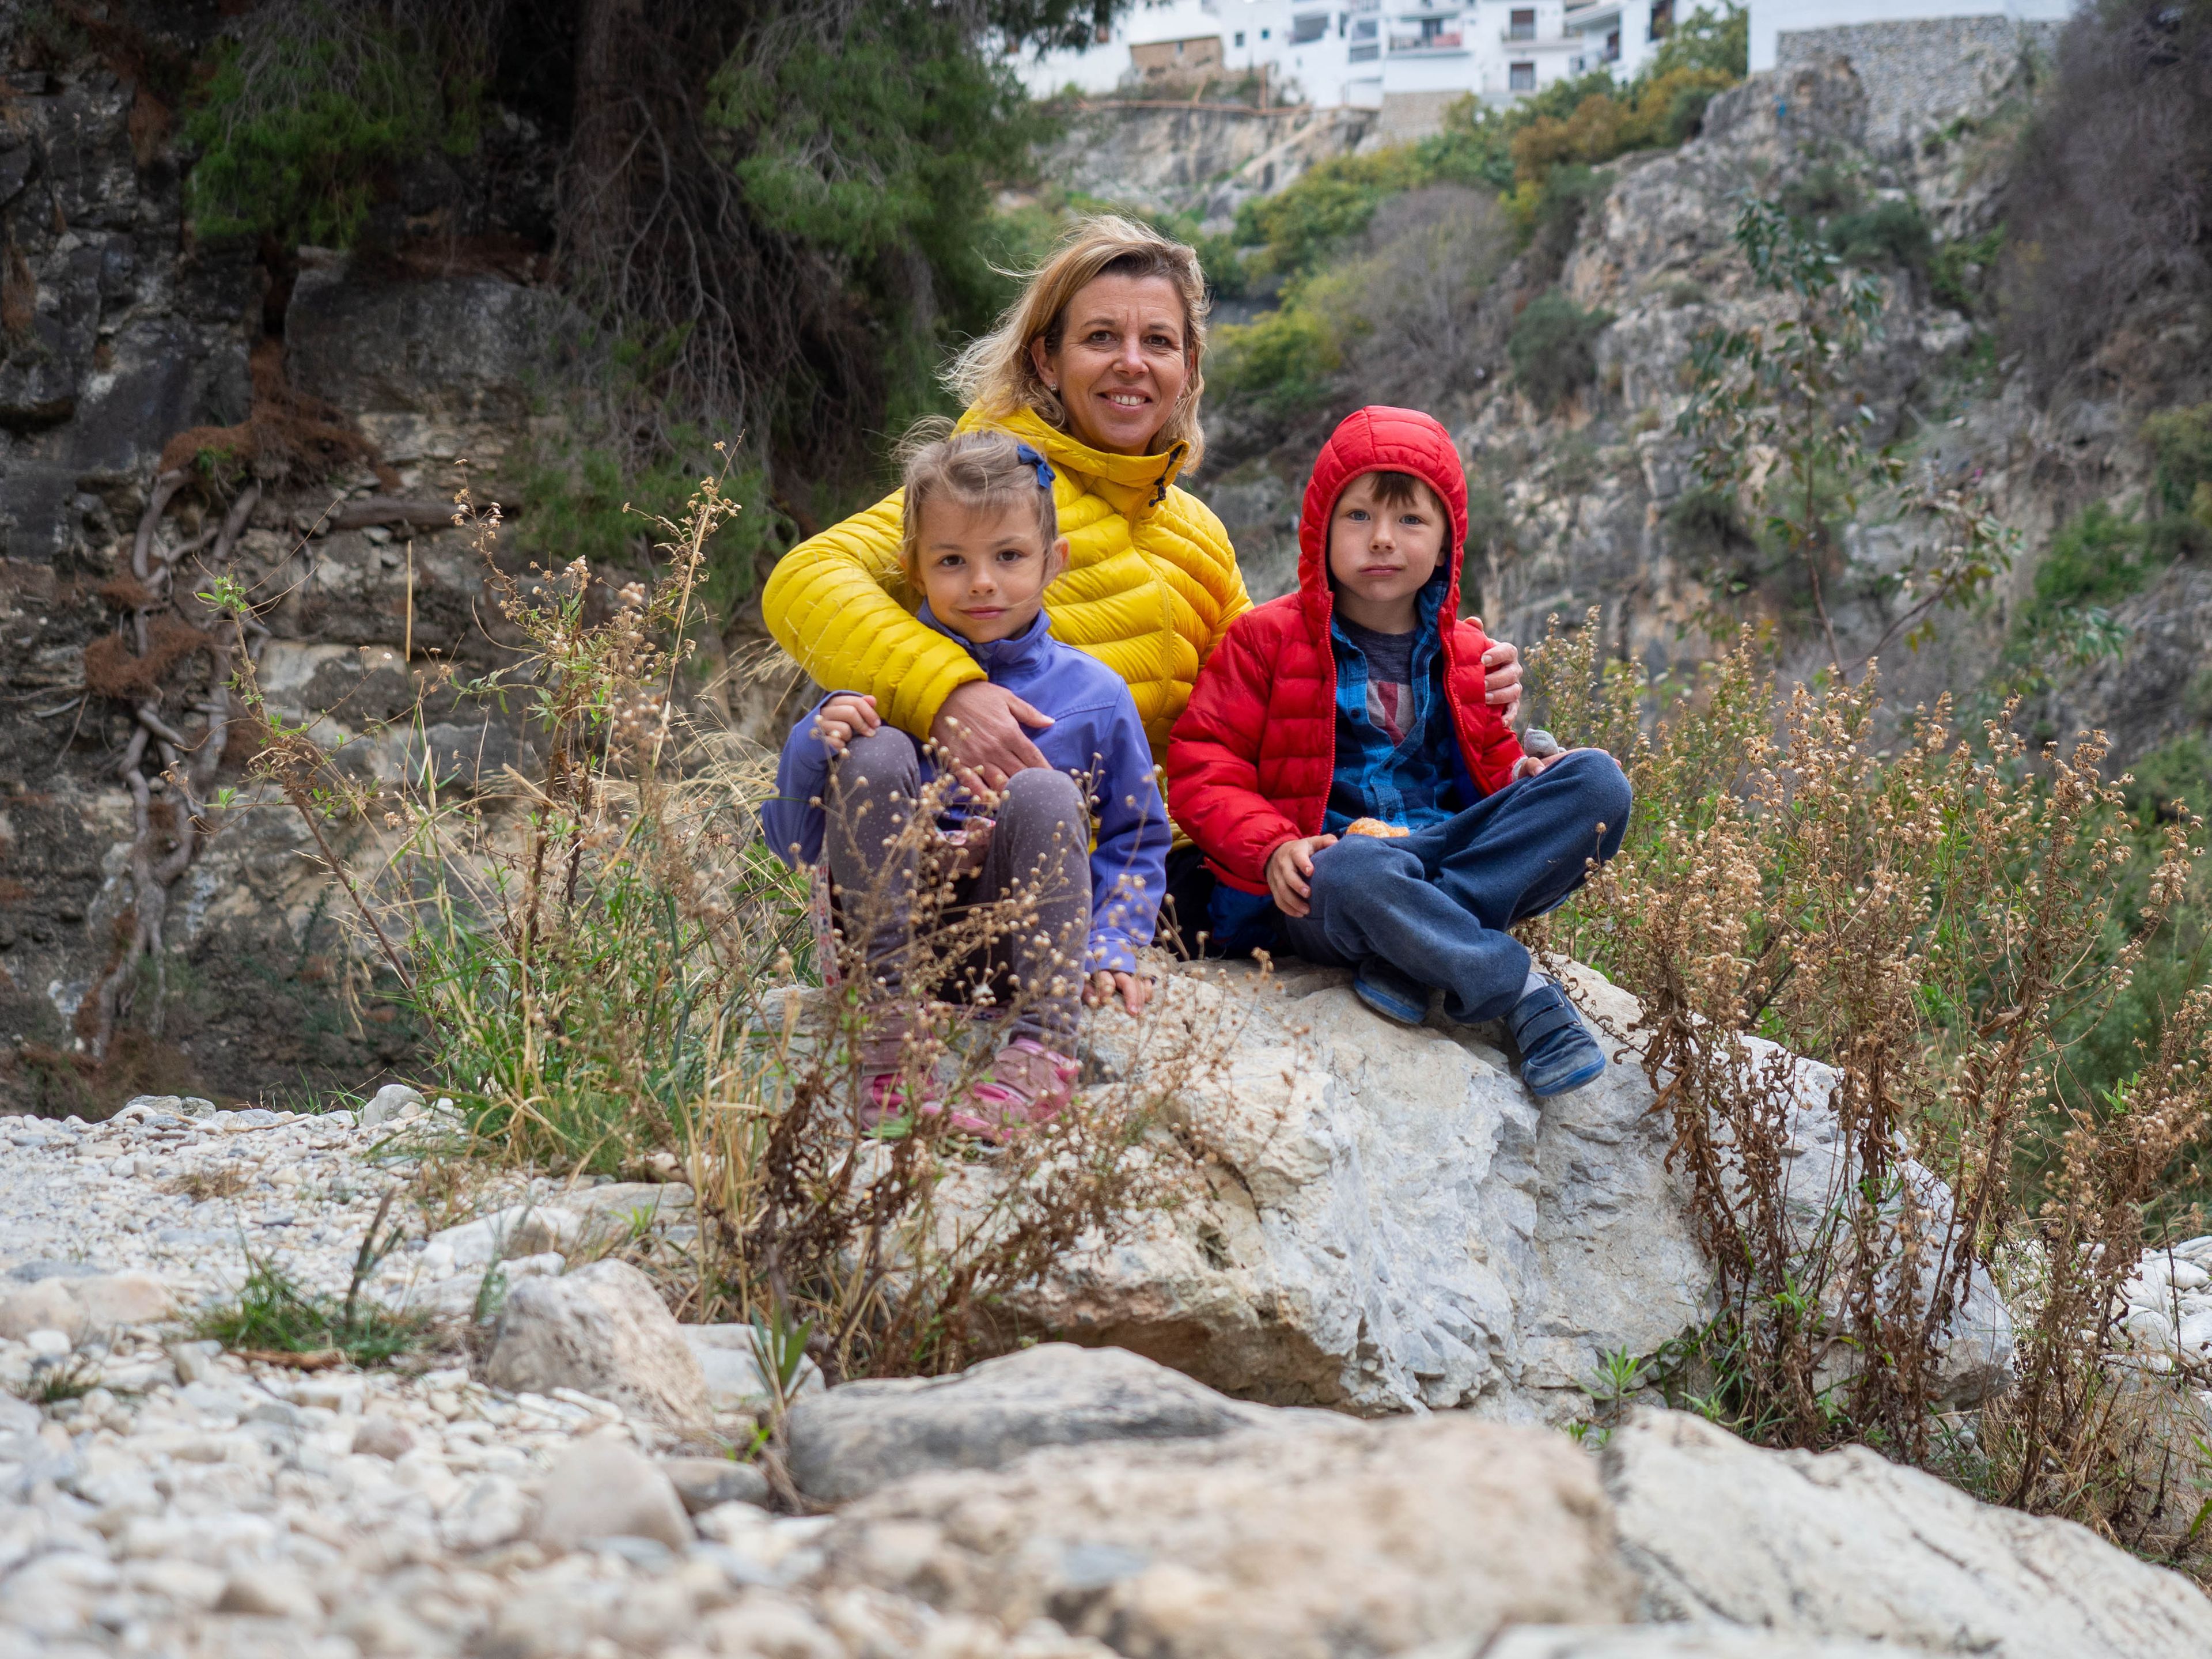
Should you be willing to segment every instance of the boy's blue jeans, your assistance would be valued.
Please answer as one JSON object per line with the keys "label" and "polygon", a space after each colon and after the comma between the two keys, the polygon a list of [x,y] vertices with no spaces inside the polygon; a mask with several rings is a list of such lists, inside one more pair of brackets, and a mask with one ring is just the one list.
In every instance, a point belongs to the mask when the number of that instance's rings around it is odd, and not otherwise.
{"label": "boy's blue jeans", "polygon": [[1583,882],[1589,860],[1608,860],[1619,848],[1632,802],[1630,785],[1616,763],[1601,750],[1579,750],[1566,755],[1538,777],[1517,781],[1442,823],[1403,838],[1346,836],[1316,854],[1309,916],[1282,919],[1285,940],[1299,957],[1319,963],[1359,968],[1376,959],[1417,983],[1446,992],[1445,1012],[1454,1021],[1472,1024],[1503,1018],[1520,999],[1530,966],[1530,954],[1506,930],[1512,923],[1554,908]]}

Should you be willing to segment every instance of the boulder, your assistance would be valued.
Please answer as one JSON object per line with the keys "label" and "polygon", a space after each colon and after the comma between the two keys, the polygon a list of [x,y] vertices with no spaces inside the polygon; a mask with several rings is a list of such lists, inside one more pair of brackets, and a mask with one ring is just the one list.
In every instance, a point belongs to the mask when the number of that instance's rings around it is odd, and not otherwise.
{"label": "boulder", "polygon": [[539,1490],[538,1515],[530,1534],[535,1541],[552,1550],[568,1550],[595,1540],[626,1536],[650,1539],[681,1553],[695,1538],[685,1510],[668,1477],[630,1445],[605,1434],[577,1442],[554,1467]]}
{"label": "boulder", "polygon": [[556,336],[574,325],[574,313],[556,293],[479,271],[427,279],[380,271],[352,258],[322,257],[301,270],[285,319],[286,367],[301,388],[359,414],[404,412],[451,419],[483,418],[518,425],[528,414]]}
{"label": "boulder", "polygon": [[[1140,1048],[1130,1022],[1102,1018],[1096,1026],[1092,1063],[1107,1084],[1160,1088],[1179,1129],[1206,1151],[1202,1188],[1113,1248],[1075,1255],[1011,1302],[1028,1327],[1085,1344],[1125,1346],[1241,1398],[1374,1413],[1459,1407],[1509,1420],[1564,1420],[1588,1414],[1589,1382],[1608,1353],[1649,1354],[1706,1316],[1711,1277],[1687,1224],[1687,1182],[1665,1164],[1671,1133],[1627,1036],[1640,1012],[1636,1000],[1589,969],[1572,969],[1570,988],[1614,1059],[1600,1080],[1540,1105],[1520,1084],[1496,1028],[1395,1025],[1351,995],[1346,974],[1291,963],[1267,981],[1242,963],[1175,975]],[[1976,1297],[1945,1356],[1954,1396],[1971,1401],[2008,1375],[2011,1328],[1985,1275],[1976,1275]],[[1841,1177],[1826,1069],[1800,1060],[1805,1154],[1792,1191],[1817,1195]],[[1223,1065],[1194,1081],[1157,1074],[1176,1052],[1210,1045],[1226,1052]],[[962,1205],[957,1180],[939,1196],[942,1206]],[[988,1190],[988,1166],[963,1177]]]}
{"label": "boulder", "polygon": [[981,1614],[1015,1630],[1039,1616],[1148,1659],[1321,1659],[1389,1653],[1527,1622],[1601,1624],[1626,1618],[1633,1589],[1615,1556],[1610,1519],[1592,1462],[1562,1435],[1453,1414],[1368,1423],[1301,1416],[1293,1431],[1045,1449],[1000,1471],[959,1470],[912,1477],[853,1504],[821,1540],[830,1577],[915,1594],[946,1612]]}
{"label": "boulder", "polygon": [[507,1299],[487,1366],[487,1378],[495,1387],[543,1393],[569,1387],[673,1425],[703,1422],[710,1414],[703,1376],[678,1327],[645,1274],[626,1263],[607,1259],[559,1278],[530,1278],[515,1283]]}
{"label": "boulder", "polygon": [[1098,1442],[1206,1439],[1229,1433],[1267,1415],[1132,1353],[1049,1343],[983,1363],[954,1376],[857,1382],[801,1400],[787,1418],[789,1468],[800,1491],[823,1502],[842,1503],[921,1470],[996,1469],[1040,1447]]}
{"label": "boulder", "polygon": [[1399,1659],[1901,1659],[1900,1650],[1889,1645],[1850,1639],[1778,1638],[1770,1632],[1711,1625],[1664,1625],[1637,1626],[1520,1626],[1506,1632],[1487,1647],[1474,1642],[1442,1643],[1402,1656]]}
{"label": "boulder", "polygon": [[[1021,1314],[1056,1335],[1130,1348],[1240,1397],[1374,1413],[1456,1406],[1517,1421],[1571,1417],[1588,1407],[1581,1387],[1608,1351],[1650,1352],[1702,1316],[1710,1275],[1685,1219],[1685,1185],[1663,1166],[1669,1134],[1635,1065],[1617,1062],[1595,1084],[1540,1106],[1517,1081],[1495,1029],[1394,1025],[1350,995],[1347,974],[1293,963],[1267,982],[1240,963],[1173,978],[1146,1054],[1212,1040],[1236,1044],[1222,1075],[1172,1092],[1169,1108],[1209,1154],[1204,1189],[1113,1249],[1076,1258],[1016,1302]],[[1626,1030],[1634,1000],[1590,974],[1577,982],[1582,1006]],[[1097,1061],[1109,1076],[1142,1078],[1129,1037],[1100,1020]]]}
{"label": "boulder", "polygon": [[1762,1451],[1692,1415],[1638,1411],[1603,1449],[1604,1486],[1614,1503],[1622,1558],[1638,1579],[1645,1618],[1717,1620],[1795,1638],[1847,1637],[1942,1651],[2001,1655],[2005,1659],[2178,1659],[2212,1653],[2212,1602],[2180,1576],[2146,1565],[2074,1524],[1984,1504],[1929,1474],[1892,1464],[1861,1446],[1822,1455]]}

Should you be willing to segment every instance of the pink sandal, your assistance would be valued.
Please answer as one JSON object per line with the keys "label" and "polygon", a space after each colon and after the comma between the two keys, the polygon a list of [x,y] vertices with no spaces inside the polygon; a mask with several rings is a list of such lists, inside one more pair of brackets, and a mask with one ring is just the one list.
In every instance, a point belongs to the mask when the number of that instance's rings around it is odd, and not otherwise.
{"label": "pink sandal", "polygon": [[970,1090],[969,1102],[973,1109],[955,1110],[948,1121],[961,1132],[988,1138],[1053,1120],[1069,1104],[1079,1071],[1079,1062],[1027,1037],[1015,1039],[1000,1049],[994,1062],[992,1078]]}
{"label": "pink sandal", "polygon": [[860,1127],[866,1131],[915,1111],[931,1115],[942,1109],[942,1101],[935,1096],[933,1076],[923,1079],[924,1097],[916,1104],[908,1103],[906,1061],[909,1032],[902,1029],[871,1036],[862,1044],[860,1060],[863,1078],[862,1097],[857,1110]]}

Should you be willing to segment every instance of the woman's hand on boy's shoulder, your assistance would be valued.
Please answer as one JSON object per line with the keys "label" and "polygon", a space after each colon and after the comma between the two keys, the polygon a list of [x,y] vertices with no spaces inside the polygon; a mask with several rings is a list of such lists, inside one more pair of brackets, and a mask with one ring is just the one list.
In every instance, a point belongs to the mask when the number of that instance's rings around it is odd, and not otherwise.
{"label": "woman's hand on boy's shoulder", "polygon": [[1329,833],[1283,842],[1270,855],[1265,869],[1271,896],[1279,909],[1288,917],[1303,918],[1310,913],[1310,885],[1316,853],[1336,842],[1338,837]]}
{"label": "woman's hand on boy's shoulder", "polygon": [[826,700],[817,712],[813,732],[834,754],[842,754],[853,738],[871,735],[883,724],[872,694],[839,693]]}

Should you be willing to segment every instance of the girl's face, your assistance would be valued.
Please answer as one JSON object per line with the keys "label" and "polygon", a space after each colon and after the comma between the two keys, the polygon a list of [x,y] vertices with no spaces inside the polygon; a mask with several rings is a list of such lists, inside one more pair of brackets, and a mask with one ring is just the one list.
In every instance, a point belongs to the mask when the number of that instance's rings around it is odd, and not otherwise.
{"label": "girl's face", "polygon": [[1074,437],[1093,449],[1128,455],[1149,454],[1191,377],[1188,333],[1179,293],[1167,277],[1115,276],[1098,277],[1078,291],[1066,308],[1060,349],[1048,351],[1042,337],[1031,343],[1032,359],[1040,376],[1060,397]]}
{"label": "girl's face", "polygon": [[1044,588],[1065,569],[1069,544],[1064,537],[1047,545],[1040,538],[1036,511],[1025,503],[978,508],[940,498],[927,502],[922,509],[915,574],[934,616],[945,628],[977,645],[1011,637],[1026,629],[1041,611]]}

